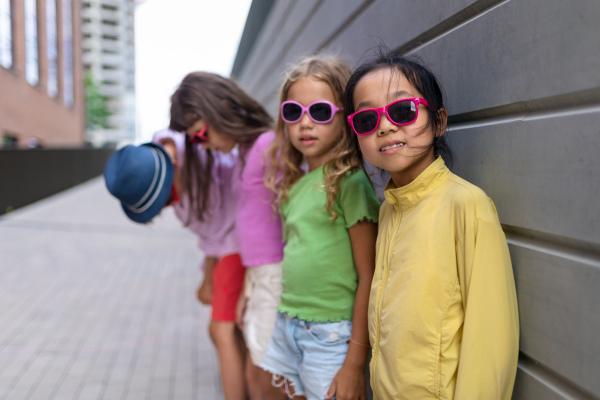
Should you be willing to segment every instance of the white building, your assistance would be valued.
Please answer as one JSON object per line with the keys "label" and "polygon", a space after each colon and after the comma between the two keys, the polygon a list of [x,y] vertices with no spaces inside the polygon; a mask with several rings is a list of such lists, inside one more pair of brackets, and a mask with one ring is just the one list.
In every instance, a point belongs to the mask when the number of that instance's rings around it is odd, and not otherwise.
{"label": "white building", "polygon": [[108,108],[112,114],[108,121],[109,128],[86,132],[86,140],[98,146],[108,143],[114,143],[134,141],[136,133],[135,118],[135,57],[134,34],[134,18],[135,0],[82,0],[83,63],[85,71],[91,73],[94,81],[100,88],[100,93],[108,98]]}

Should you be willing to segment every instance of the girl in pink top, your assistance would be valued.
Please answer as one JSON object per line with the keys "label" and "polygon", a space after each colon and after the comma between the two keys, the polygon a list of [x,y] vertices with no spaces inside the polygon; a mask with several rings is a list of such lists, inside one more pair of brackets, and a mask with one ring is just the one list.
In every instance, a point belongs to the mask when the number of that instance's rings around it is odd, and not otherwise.
{"label": "girl in pink top", "polygon": [[[193,159],[197,166],[195,171],[205,170],[204,175],[209,177],[214,166],[213,151],[229,154],[237,148],[239,157],[232,176],[232,197],[236,204],[235,223],[240,246],[242,262],[247,267],[245,293],[239,304],[238,322],[243,331],[249,354],[246,373],[251,399],[261,399],[272,392],[278,392],[270,384],[270,375],[260,368],[275,322],[276,310],[281,292],[281,261],[283,257],[282,229],[279,214],[273,207],[275,199],[272,193],[264,184],[266,152],[274,138],[274,133],[269,131],[273,121],[261,105],[244,92],[235,82],[215,74],[203,72],[192,72],[185,77],[171,99],[171,130],[185,132],[190,140],[187,145],[187,152],[194,142],[201,144],[208,156],[205,163],[197,154]],[[195,186],[198,192],[208,192],[213,184],[209,179],[199,180]],[[195,210],[202,213],[202,204]]]}
{"label": "girl in pink top", "polygon": [[[215,167],[212,176],[215,187],[220,189],[209,192],[210,204],[214,205],[209,211],[203,222],[191,214],[191,205],[189,196],[185,195],[183,188],[179,200],[172,204],[176,215],[181,222],[198,236],[198,248],[206,255],[203,267],[204,273],[204,279],[198,290],[198,298],[204,304],[210,304],[212,292],[212,268],[220,258],[229,255],[239,253],[239,244],[235,230],[235,203],[231,195],[231,185],[232,171],[237,161],[237,151],[230,154],[215,154]],[[182,173],[187,167],[185,161],[186,138],[184,134],[167,129],[163,129],[154,133],[152,141],[161,145],[171,153],[172,161],[177,167],[174,174],[175,181],[181,185],[183,182]],[[198,155],[207,158],[204,150],[198,149]]]}

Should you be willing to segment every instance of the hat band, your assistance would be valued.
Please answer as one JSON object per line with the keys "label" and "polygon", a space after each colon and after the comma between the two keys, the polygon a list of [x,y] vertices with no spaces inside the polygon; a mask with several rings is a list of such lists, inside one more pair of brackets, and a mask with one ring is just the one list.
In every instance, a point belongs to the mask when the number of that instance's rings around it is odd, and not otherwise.
{"label": "hat band", "polygon": [[166,168],[164,167],[166,163],[165,156],[160,152],[154,148],[150,147],[151,150],[154,157],[155,165],[155,174],[148,190],[136,205],[126,205],[129,210],[134,213],[141,213],[147,210],[155,201],[161,192],[164,185],[166,174]]}

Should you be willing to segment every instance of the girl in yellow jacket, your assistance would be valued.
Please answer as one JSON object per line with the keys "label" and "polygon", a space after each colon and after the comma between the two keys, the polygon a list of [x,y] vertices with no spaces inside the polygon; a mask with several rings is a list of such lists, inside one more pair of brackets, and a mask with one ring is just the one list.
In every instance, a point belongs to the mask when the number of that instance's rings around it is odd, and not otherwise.
{"label": "girl in yellow jacket", "polygon": [[392,52],[360,66],[351,77],[346,89],[344,106],[350,128],[348,134],[360,158],[389,173],[391,178],[384,192],[385,200],[380,210],[375,273],[371,288],[368,313],[370,341],[372,346],[371,381],[376,399],[467,399],[490,400],[511,398],[517,367],[519,328],[516,293],[508,246],[493,203],[481,189],[453,174],[444,163],[452,161],[452,153],[445,141],[447,114],[438,82],[434,75],[420,64]]}

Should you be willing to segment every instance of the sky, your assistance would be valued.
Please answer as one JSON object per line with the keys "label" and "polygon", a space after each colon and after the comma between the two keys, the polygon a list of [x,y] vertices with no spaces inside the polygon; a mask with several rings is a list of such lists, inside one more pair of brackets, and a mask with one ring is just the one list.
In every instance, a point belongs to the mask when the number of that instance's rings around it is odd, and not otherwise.
{"label": "sky", "polygon": [[245,23],[251,0],[230,0],[226,1],[206,0],[146,0],[139,3],[135,11],[136,103],[138,143],[150,142],[153,132],[168,126],[169,118],[169,98],[185,75],[190,72],[200,70],[218,73],[224,76],[229,76]]}

